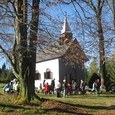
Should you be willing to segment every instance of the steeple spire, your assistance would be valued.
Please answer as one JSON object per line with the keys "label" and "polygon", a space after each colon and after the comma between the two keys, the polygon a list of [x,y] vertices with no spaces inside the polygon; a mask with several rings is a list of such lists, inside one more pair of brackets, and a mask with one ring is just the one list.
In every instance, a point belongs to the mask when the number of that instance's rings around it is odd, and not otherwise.
{"label": "steeple spire", "polygon": [[64,21],[62,28],[61,35],[59,39],[60,40],[60,44],[64,44],[69,42],[72,38],[72,33],[67,20],[67,16],[65,16]]}
{"label": "steeple spire", "polygon": [[67,17],[64,18],[63,28],[61,32],[61,34],[66,33],[72,33],[67,20]]}

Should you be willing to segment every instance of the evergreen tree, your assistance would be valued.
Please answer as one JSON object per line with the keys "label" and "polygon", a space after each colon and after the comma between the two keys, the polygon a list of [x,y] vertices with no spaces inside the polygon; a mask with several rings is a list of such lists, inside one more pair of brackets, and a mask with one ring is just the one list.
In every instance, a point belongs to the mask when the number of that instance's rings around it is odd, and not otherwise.
{"label": "evergreen tree", "polygon": [[2,70],[0,67],[0,77],[1,79]]}
{"label": "evergreen tree", "polygon": [[89,75],[93,75],[91,74],[96,73],[98,74],[98,69],[99,71],[98,66],[98,65],[95,59],[93,59],[90,65],[89,70]]}
{"label": "evergreen tree", "polygon": [[88,84],[88,80],[89,82],[88,77],[88,70],[85,66],[84,72],[85,76],[85,83]]}
{"label": "evergreen tree", "polygon": [[114,51],[111,59],[108,59],[106,63],[107,73],[107,77],[106,78],[107,84],[106,85],[107,89],[109,89],[114,86],[115,86],[115,51]]}
{"label": "evergreen tree", "polygon": [[2,66],[2,69],[3,71],[7,69],[6,68],[5,62]]}
{"label": "evergreen tree", "polygon": [[88,83],[94,73],[96,73],[98,76],[99,71],[98,66],[98,64],[95,59],[93,59],[88,69],[88,76],[86,82],[87,80],[87,84]]}

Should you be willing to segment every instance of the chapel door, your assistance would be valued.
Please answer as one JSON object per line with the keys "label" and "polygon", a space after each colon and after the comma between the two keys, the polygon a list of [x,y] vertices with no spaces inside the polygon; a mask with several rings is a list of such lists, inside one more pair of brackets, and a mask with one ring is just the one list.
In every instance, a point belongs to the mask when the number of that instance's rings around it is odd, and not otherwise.
{"label": "chapel door", "polygon": [[77,82],[77,74],[75,69],[71,69],[68,74],[67,77],[67,82],[69,83],[73,80]]}

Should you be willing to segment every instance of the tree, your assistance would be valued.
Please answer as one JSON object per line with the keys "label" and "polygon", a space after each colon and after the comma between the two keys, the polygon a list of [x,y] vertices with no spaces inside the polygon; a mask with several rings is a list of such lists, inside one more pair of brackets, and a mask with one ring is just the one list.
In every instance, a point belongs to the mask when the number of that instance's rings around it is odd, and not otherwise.
{"label": "tree", "polygon": [[113,86],[114,88],[115,84],[115,68],[114,70],[115,66],[115,62],[113,60],[109,60],[105,63],[107,63],[106,66],[107,70],[107,74],[106,78],[107,82],[106,87],[106,91],[108,91],[112,89]]}
{"label": "tree", "polygon": [[98,64],[95,59],[93,59],[88,69],[88,76],[87,81],[88,83],[94,73],[96,73],[98,76],[99,74]]}
{"label": "tree", "polygon": [[5,62],[2,66],[2,70],[6,70],[6,67]]}
{"label": "tree", "polygon": [[[21,87],[21,91],[20,96],[22,98],[24,98],[25,102],[27,101],[31,101],[31,99],[35,96],[34,85],[35,70],[36,58],[36,52],[37,36],[38,26],[39,12],[39,8],[40,0],[31,0],[33,1],[22,0],[12,1],[10,0],[6,2],[1,2],[1,7],[4,8],[4,12],[6,12],[0,17],[3,18],[8,17],[13,19],[14,21],[14,40],[12,52],[12,56],[10,55],[9,54],[7,50],[6,51],[2,45],[0,45],[0,48],[5,55],[6,55],[9,60],[10,64],[11,64],[14,75],[19,79]],[[30,14],[28,18],[28,7],[30,7],[31,5],[31,20],[29,25],[28,22],[29,24]],[[31,34],[28,34],[28,27],[29,26],[30,31],[29,33]],[[8,19],[4,21],[8,21],[10,19]],[[9,7],[13,6],[12,7],[12,8]]]}
{"label": "tree", "polygon": [[[81,11],[82,9],[83,14],[86,18],[86,20],[88,20],[88,16],[86,15],[89,15],[89,19],[90,18],[90,14],[94,14],[93,20],[94,18],[95,20],[96,21],[92,20],[91,21],[93,21],[90,24],[91,25],[88,25],[86,29],[89,28],[90,32],[89,34],[95,38],[95,39],[94,43],[95,42],[97,37],[98,37],[99,43],[98,42],[99,53],[100,69],[101,83],[102,87],[104,87],[106,80],[105,81],[106,76],[106,72],[105,59],[105,51],[104,44],[105,46],[104,39],[103,25],[102,22],[102,12],[104,5],[105,1],[103,0],[96,0],[98,1],[92,0],[80,0],[79,2],[75,0],[75,1],[70,0],[72,1],[68,2],[67,1],[64,3],[68,4],[72,3],[74,8],[75,8],[75,10],[81,17],[80,17],[82,21],[83,26],[85,23],[85,22],[77,9],[75,6],[75,2],[79,7],[80,5]],[[95,25],[95,30],[97,31],[93,32],[95,31],[91,31],[94,30],[94,25]],[[90,40],[89,44],[91,45],[92,43]],[[88,5],[85,7],[82,6],[86,6],[84,4]],[[88,14],[89,10],[91,13]],[[95,22],[96,24],[93,23],[92,25],[92,23],[93,22]],[[92,32],[96,33],[94,34],[92,34]],[[95,43],[94,44],[95,46]]]}
{"label": "tree", "polygon": [[104,36],[102,22],[101,16],[102,14],[102,9],[104,5],[104,0],[97,0],[97,4],[95,6],[95,2],[92,0],[81,0],[84,2],[90,7],[95,14],[96,19],[97,23],[97,33],[99,40],[99,49],[100,59],[99,57],[100,63],[100,73],[102,80],[101,78],[101,82],[102,88],[105,84],[105,81],[104,81],[106,77],[106,73],[105,62],[105,56],[104,41]]}
{"label": "tree", "polygon": [[106,63],[108,64],[106,64],[107,72],[107,78],[106,78],[108,83],[106,87],[107,87],[108,90],[110,86],[110,88],[113,86],[115,86],[115,52],[114,50],[112,57],[109,59],[108,59]]}
{"label": "tree", "polygon": [[88,70],[89,70],[89,74],[92,75],[94,73],[100,74],[99,73],[98,64],[95,59],[93,59]]}
{"label": "tree", "polygon": [[[21,87],[21,94],[23,97],[27,97],[28,102],[29,101],[35,96],[34,85],[35,72],[36,56],[36,44],[37,38],[38,24],[39,8],[39,4],[40,0],[33,0],[32,3],[32,14],[30,26],[30,35],[29,39],[30,43],[28,46],[27,41],[27,1],[25,0],[19,0],[17,6],[16,5],[17,12],[15,13],[19,15],[16,15],[16,39],[16,48],[18,44],[19,45],[19,49],[16,50],[19,50],[19,57],[17,58],[15,54],[14,56],[15,62],[18,61],[18,62],[16,66],[18,67],[16,71],[14,67],[13,72],[15,75],[16,76],[18,75],[19,81],[20,79]],[[15,53],[15,46],[13,47],[14,51]],[[24,52],[23,53],[23,48],[26,51]],[[17,71],[18,70],[19,71],[18,74],[17,75]]]}

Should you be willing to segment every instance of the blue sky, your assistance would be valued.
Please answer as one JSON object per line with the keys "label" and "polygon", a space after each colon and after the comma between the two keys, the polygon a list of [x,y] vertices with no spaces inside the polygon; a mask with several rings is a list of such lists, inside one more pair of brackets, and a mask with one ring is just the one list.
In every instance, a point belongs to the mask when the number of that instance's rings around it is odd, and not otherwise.
{"label": "blue sky", "polygon": [[1,69],[4,63],[5,63],[7,69],[11,68],[10,67],[10,66],[6,58],[4,57],[5,58],[0,58],[0,67]]}

